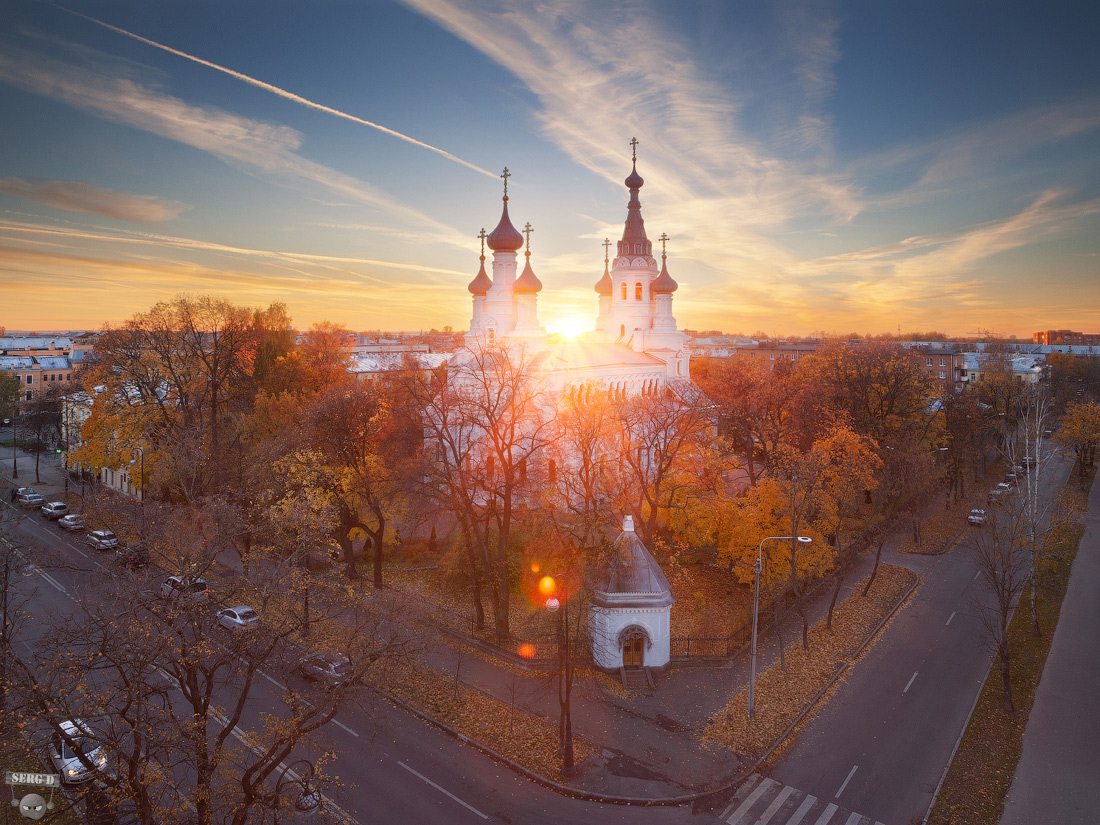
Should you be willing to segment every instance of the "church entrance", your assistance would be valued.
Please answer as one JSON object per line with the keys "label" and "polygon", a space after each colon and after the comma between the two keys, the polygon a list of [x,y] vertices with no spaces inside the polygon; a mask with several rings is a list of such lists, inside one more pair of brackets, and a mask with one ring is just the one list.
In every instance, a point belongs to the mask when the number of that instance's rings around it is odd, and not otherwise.
{"label": "church entrance", "polygon": [[641,667],[644,663],[644,636],[639,633],[635,633],[628,638],[624,643],[623,648],[623,665],[626,667]]}

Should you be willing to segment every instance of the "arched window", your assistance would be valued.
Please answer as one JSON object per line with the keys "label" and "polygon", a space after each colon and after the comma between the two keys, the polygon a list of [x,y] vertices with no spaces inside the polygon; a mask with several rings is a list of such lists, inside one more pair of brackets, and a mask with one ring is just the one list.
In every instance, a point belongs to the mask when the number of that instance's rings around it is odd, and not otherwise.
{"label": "arched window", "polygon": [[[627,298],[627,286],[624,281],[621,285],[621,299],[625,301]],[[28,377],[28,384],[29,382],[29,375]]]}
{"label": "arched window", "polygon": [[[621,325],[620,332],[620,337],[625,337],[625,325]],[[624,292],[625,290],[625,283],[624,285]]]}
{"label": "arched window", "polygon": [[642,300],[642,283],[638,281],[635,285],[635,300],[640,301]]}
{"label": "arched window", "polygon": [[490,344],[495,343],[495,329],[491,327],[488,330],[488,340]]}

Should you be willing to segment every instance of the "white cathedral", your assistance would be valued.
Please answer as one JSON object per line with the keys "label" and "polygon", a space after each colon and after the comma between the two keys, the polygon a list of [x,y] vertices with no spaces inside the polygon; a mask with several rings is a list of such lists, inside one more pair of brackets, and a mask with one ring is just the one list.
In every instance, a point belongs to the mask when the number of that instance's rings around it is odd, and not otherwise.
{"label": "white cathedral", "polygon": [[631,173],[624,182],[630,193],[624,230],[615,256],[595,286],[599,301],[595,329],[585,334],[580,342],[548,345],[546,330],[539,324],[537,306],[542,284],[532,270],[528,235],[524,269],[516,278],[518,251],[524,247],[524,238],[509,219],[507,188],[508,169],[503,170],[505,183],[502,217],[493,232],[480,235],[492,252],[492,277],[486,273],[483,245],[480,270],[468,288],[473,297],[473,313],[466,339],[467,349],[482,349],[487,346],[522,347],[535,364],[545,387],[560,391],[591,384],[620,396],[660,393],[672,383],[689,377],[689,355],[684,334],[678,331],[671,302],[678,285],[668,272],[663,249],[660,271],[644,226],[638,192],[645,183],[637,171],[635,154]]}
{"label": "white cathedral", "polygon": [[[533,367],[533,377],[548,400],[563,393],[596,387],[620,398],[682,391],[689,386],[689,355],[686,335],[678,331],[672,308],[673,294],[679,287],[667,270],[665,248],[659,270],[642,219],[639,192],[644,182],[637,171],[635,153],[631,173],[624,182],[630,193],[624,230],[612,263],[606,256],[603,275],[594,286],[599,299],[596,326],[577,343],[548,344],[546,331],[538,322],[537,301],[543,286],[531,268],[530,224],[526,224],[525,266],[517,278],[517,252],[525,246],[524,237],[513,225],[508,214],[507,168],[504,172],[503,210],[499,223],[488,236],[482,229],[481,268],[468,288],[473,297],[473,314],[464,347],[450,361],[456,368],[476,360],[476,354],[495,347],[522,353]],[[659,565],[634,531],[632,517],[626,516],[606,569],[597,573],[598,583],[588,619],[594,664],[608,671],[631,667],[664,668],[670,661],[670,608],[674,600]],[[484,247],[486,242],[493,255],[491,277],[486,273]]]}

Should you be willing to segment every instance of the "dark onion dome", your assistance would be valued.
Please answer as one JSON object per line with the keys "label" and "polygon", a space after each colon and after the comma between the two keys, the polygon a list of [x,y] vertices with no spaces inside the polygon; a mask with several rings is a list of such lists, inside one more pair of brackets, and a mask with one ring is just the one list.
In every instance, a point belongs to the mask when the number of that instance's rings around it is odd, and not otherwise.
{"label": "dark onion dome", "polygon": [[480,256],[481,265],[478,274],[472,282],[468,285],[468,291],[474,295],[484,296],[491,287],[492,282],[485,270],[484,264],[485,260],[485,255]]}
{"label": "dark onion dome", "polygon": [[597,283],[594,288],[599,295],[611,295],[613,292],[613,283],[609,274],[607,261],[605,259],[605,270],[602,277]]}
{"label": "dark onion dome", "polygon": [[523,236],[515,228],[510,221],[508,213],[508,197],[504,195],[502,216],[497,226],[489,235],[487,239],[487,244],[492,251],[516,251],[522,247],[524,242]]}
{"label": "dark onion dome", "polygon": [[540,292],[543,287],[542,283],[535,275],[530,263],[530,252],[527,252],[525,266],[520,276],[515,282],[513,286],[513,294],[534,294]]}
{"label": "dark onion dome", "polygon": [[669,275],[665,261],[665,257],[663,254],[662,259],[662,267],[659,277],[651,283],[650,290],[653,293],[673,293],[678,287],[678,283]]}
{"label": "dark onion dome", "polygon": [[635,163],[632,169],[632,173],[628,176],[624,182],[628,189],[634,190],[639,189],[643,186],[644,180],[637,172]]}

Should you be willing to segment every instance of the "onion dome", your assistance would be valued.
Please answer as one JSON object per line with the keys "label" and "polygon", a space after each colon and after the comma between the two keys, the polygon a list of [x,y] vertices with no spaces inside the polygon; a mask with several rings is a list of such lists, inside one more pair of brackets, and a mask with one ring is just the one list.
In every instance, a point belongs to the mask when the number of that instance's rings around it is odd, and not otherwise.
{"label": "onion dome", "polygon": [[530,263],[530,252],[527,250],[525,267],[513,286],[513,294],[535,294],[541,291],[543,287],[542,283],[535,275]]}
{"label": "onion dome", "polygon": [[662,254],[662,267],[659,277],[650,284],[650,291],[653,293],[672,293],[678,288],[678,284],[669,274],[665,262],[666,256]]}
{"label": "onion dome", "polygon": [[487,243],[490,249],[494,251],[516,251],[523,246],[523,237],[517,229],[512,225],[508,213],[508,198],[505,194],[503,201],[503,211],[501,219],[497,226],[488,236]]}
{"label": "onion dome", "polygon": [[613,283],[608,270],[608,263],[605,258],[605,270],[602,277],[595,286],[595,291],[600,295],[611,295],[613,292]]}
{"label": "onion dome", "polygon": [[471,294],[478,296],[484,296],[491,287],[492,282],[485,270],[484,264],[485,260],[485,255],[480,256],[481,265],[478,273],[474,280],[468,285],[468,289]]}
{"label": "onion dome", "polygon": [[633,190],[639,189],[644,185],[644,180],[637,172],[635,163],[632,169],[632,173],[626,178],[624,182],[628,189]]}

